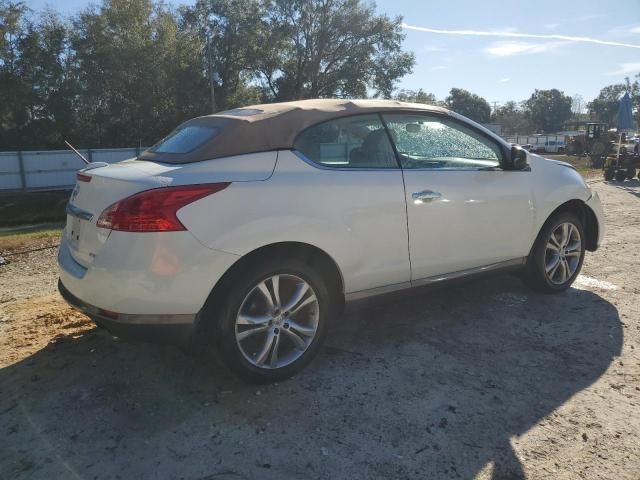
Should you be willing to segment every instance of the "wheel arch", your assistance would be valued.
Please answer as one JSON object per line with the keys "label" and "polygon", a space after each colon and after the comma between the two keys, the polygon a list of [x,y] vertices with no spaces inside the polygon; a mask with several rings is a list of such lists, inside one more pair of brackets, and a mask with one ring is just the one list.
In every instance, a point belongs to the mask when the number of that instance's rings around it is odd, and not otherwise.
{"label": "wheel arch", "polygon": [[315,266],[326,281],[335,299],[339,303],[337,306],[340,312],[344,305],[344,281],[342,273],[336,261],[327,253],[323,250],[310,244],[301,242],[279,242],[259,247],[239,258],[220,278],[213,287],[199,315],[198,324],[205,317],[211,317],[220,306],[220,302],[224,300],[226,292],[234,280],[244,272],[249,266],[262,259],[273,258],[298,258]]}
{"label": "wheel arch", "polygon": [[583,225],[586,236],[585,248],[589,251],[595,251],[598,246],[599,224],[595,212],[583,201],[579,199],[572,199],[560,205],[548,215],[540,230],[544,227],[549,220],[555,215],[561,212],[569,212],[575,214],[579,218]]}

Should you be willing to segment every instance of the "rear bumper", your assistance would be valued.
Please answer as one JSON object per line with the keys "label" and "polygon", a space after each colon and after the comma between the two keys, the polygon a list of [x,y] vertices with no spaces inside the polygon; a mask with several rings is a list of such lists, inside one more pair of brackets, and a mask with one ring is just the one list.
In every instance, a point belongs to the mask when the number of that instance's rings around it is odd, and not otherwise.
{"label": "rear bumper", "polygon": [[189,325],[194,323],[196,314],[176,314],[160,315],[138,314],[126,314],[109,311],[89,304],[81,300],[72,294],[64,285],[60,278],[58,281],[58,290],[65,301],[76,310],[80,311],[99,323],[103,322],[107,325],[114,323],[123,324],[146,325]]}
{"label": "rear bumper", "polygon": [[84,266],[73,258],[65,234],[61,241],[58,254],[59,278],[59,289],[66,301],[79,310],[96,319],[111,323],[141,325],[193,325],[197,313],[201,310],[213,288],[220,278],[239,257],[234,255],[208,248],[200,243],[188,232],[174,232],[142,234],[119,232],[113,231],[91,263]]}

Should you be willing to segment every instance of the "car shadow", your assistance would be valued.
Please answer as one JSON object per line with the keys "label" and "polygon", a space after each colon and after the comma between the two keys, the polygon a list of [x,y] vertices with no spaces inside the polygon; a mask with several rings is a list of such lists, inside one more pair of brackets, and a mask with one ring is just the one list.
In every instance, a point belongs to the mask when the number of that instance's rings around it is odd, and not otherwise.
{"label": "car shadow", "polygon": [[265,386],[243,385],[220,366],[187,354],[177,348],[115,339],[102,329],[95,329],[79,338],[53,343],[26,359],[0,370],[0,478],[175,478],[198,479],[247,478],[471,478],[489,468],[493,479],[525,478],[522,455],[516,454],[518,437],[551,416],[561,405],[600,378],[621,349],[623,333],[616,308],[593,292],[573,289],[559,295],[546,296],[529,291],[512,275],[498,275],[477,282],[420,292],[357,309],[335,322],[322,355],[304,372],[286,382]]}
{"label": "car shadow", "polygon": [[609,182],[610,185],[614,186],[619,189],[627,192],[640,198],[640,181],[637,179],[630,179],[632,180],[627,180],[623,182]]}

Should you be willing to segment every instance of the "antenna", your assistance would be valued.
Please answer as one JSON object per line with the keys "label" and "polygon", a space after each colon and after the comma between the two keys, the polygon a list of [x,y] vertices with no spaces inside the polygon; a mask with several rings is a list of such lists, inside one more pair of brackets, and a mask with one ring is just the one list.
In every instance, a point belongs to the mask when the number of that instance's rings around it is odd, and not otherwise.
{"label": "antenna", "polygon": [[75,148],[66,140],[63,142],[77,155],[82,159],[85,164],[89,165],[92,162],[90,162]]}

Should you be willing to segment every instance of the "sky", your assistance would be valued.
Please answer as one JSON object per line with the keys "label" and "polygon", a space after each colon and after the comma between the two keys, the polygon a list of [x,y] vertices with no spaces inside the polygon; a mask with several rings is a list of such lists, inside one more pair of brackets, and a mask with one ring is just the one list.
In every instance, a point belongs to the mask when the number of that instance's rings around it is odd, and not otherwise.
{"label": "sky", "polygon": [[[444,99],[452,87],[467,89],[499,105],[509,100],[521,101],[529,97],[535,89],[557,88],[569,95],[579,94],[587,101],[592,100],[603,86],[622,82],[625,77],[640,73],[640,0],[618,0],[614,4],[600,0],[539,0],[533,1],[465,0],[377,0],[377,11],[393,17],[402,16],[406,37],[403,47],[417,56],[414,71],[399,82],[398,87],[416,90],[421,88],[436,95],[437,99]],[[27,4],[36,11],[47,5],[64,14],[73,14],[94,2],[90,0],[26,0]],[[168,4],[194,3],[195,0],[168,0]]]}

